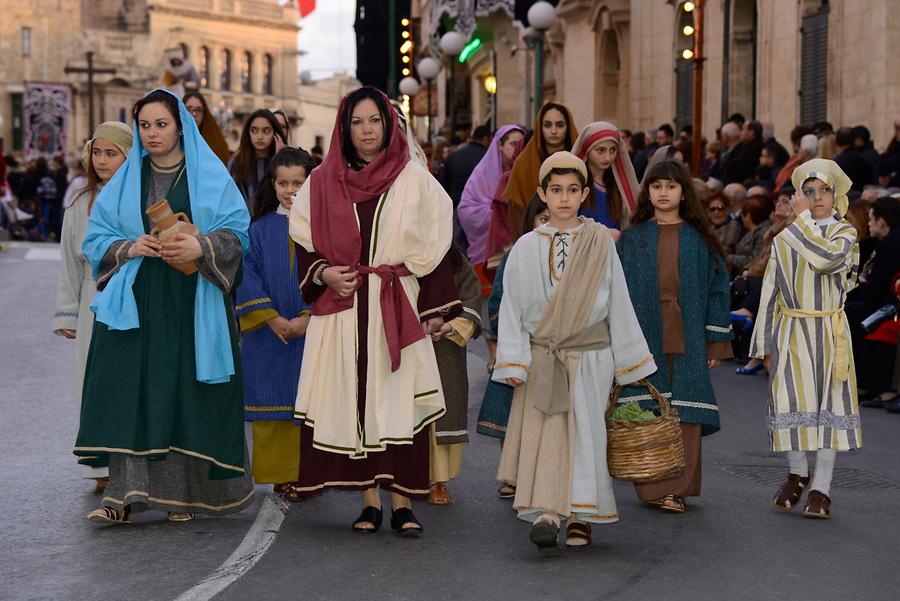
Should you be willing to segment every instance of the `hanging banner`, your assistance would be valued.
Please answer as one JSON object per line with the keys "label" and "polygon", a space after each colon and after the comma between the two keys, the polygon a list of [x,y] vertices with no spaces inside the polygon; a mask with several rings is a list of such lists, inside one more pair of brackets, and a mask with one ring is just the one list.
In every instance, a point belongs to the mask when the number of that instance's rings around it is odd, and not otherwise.
{"label": "hanging banner", "polygon": [[69,118],[71,113],[72,91],[70,85],[38,82],[26,82],[23,101],[24,153],[26,161],[42,156],[48,158],[65,154],[67,150],[67,137]]}

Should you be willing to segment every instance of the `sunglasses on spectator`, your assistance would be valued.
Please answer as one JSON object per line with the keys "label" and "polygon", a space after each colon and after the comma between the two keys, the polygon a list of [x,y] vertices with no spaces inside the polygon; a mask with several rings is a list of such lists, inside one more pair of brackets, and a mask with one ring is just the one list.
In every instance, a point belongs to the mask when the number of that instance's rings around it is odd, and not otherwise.
{"label": "sunglasses on spectator", "polygon": [[707,208],[709,212],[723,212],[726,210],[724,206],[720,207],[716,206],[711,206]]}

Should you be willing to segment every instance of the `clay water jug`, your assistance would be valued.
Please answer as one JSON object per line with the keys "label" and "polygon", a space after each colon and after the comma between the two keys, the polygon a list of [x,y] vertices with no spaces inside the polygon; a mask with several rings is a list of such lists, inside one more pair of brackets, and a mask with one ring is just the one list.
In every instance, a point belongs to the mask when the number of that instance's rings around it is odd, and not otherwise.
{"label": "clay water jug", "polygon": [[[174,213],[165,197],[147,208],[146,213],[153,224],[150,235],[155,236],[164,244],[169,241],[173,240],[176,234],[183,233],[195,236],[199,234],[199,229],[191,223],[184,212]],[[198,271],[196,263],[193,261],[185,263],[171,263],[170,266],[177,269],[186,275],[190,275]]]}

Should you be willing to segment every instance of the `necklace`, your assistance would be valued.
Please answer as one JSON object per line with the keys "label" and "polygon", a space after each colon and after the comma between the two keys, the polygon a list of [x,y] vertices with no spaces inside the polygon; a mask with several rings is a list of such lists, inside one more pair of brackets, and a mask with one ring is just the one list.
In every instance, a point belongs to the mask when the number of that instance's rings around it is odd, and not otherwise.
{"label": "necklace", "polygon": [[165,166],[157,164],[152,158],[150,159],[151,165],[154,170],[159,173],[173,173],[177,171],[181,166],[184,162],[184,156],[178,162],[174,164],[169,166]]}

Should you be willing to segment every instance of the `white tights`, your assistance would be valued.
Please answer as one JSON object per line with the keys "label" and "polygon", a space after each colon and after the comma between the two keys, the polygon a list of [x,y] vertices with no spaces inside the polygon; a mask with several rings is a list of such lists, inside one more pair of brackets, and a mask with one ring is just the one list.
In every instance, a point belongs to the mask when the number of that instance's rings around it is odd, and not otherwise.
{"label": "white tights", "polygon": [[[815,471],[811,485],[811,490],[817,490],[830,497],[830,490],[836,458],[836,451],[832,449],[821,449],[816,452],[816,462]],[[791,473],[804,477],[809,476],[809,470],[806,453],[802,451],[787,451],[787,456]]]}

